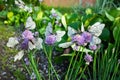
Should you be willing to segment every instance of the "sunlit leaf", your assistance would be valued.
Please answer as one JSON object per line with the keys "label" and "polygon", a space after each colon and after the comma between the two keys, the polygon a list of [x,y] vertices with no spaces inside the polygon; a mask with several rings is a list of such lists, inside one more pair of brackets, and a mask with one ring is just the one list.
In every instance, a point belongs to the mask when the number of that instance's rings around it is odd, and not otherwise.
{"label": "sunlit leaf", "polygon": [[67,25],[65,16],[63,15],[61,19],[62,23],[65,28],[66,29],[67,29]]}
{"label": "sunlit leaf", "polygon": [[107,18],[111,21],[114,21],[114,17],[109,14],[105,11],[105,14]]}

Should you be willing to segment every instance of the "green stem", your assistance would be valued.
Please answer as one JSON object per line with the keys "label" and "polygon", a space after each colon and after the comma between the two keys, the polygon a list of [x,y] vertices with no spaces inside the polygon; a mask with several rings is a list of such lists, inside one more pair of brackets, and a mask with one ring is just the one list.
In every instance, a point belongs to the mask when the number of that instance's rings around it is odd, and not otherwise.
{"label": "green stem", "polygon": [[95,55],[93,65],[93,79],[96,80],[96,62],[97,52],[96,50]]}
{"label": "green stem", "polygon": [[77,76],[77,74],[79,71],[81,64],[83,53],[84,49],[83,47],[82,52],[80,56],[80,58],[78,62],[79,65],[76,67],[75,75],[76,76],[72,79],[75,80]]}
{"label": "green stem", "polygon": [[82,76],[88,65],[86,64],[78,80],[81,80]]}
{"label": "green stem", "polygon": [[[45,54],[48,59],[48,61],[50,65],[54,72],[57,79],[58,80],[59,80],[59,78],[55,69],[54,70],[54,66],[53,66],[50,58],[48,54],[47,53],[45,46],[43,46],[43,48],[45,52]],[[50,54],[51,52],[50,57],[52,53],[52,52],[51,50]]]}
{"label": "green stem", "polygon": [[68,68],[67,73],[65,77],[65,80],[68,80],[68,76],[70,69],[70,68],[72,64],[75,52],[75,50],[73,55],[72,53],[72,57]]}
{"label": "green stem", "polygon": [[71,69],[70,75],[68,79],[69,80],[71,79],[71,76],[73,72],[76,62],[77,62],[78,54],[77,55],[74,62],[73,61],[73,65],[72,70]]}
{"label": "green stem", "polygon": [[[31,64],[37,77],[36,76],[37,80],[42,80],[41,76],[38,70],[35,62],[31,51],[29,55],[31,63]],[[34,53],[37,51],[33,52]]]}

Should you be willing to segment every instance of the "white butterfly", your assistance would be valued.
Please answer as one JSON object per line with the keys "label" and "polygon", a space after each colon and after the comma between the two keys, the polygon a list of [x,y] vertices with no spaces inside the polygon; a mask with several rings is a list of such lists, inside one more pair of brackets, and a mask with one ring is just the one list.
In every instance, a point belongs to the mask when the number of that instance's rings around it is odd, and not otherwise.
{"label": "white butterfly", "polygon": [[63,36],[65,35],[65,31],[56,31],[56,41],[59,42],[61,41]]}
{"label": "white butterfly", "polygon": [[100,22],[96,22],[96,23],[89,27],[88,31],[92,34],[96,36],[100,36],[102,32],[103,28],[104,30],[105,24],[101,24]]}
{"label": "white butterfly", "polygon": [[101,24],[100,22],[96,22],[96,23],[89,27],[88,31],[93,35],[92,39],[90,43],[91,44],[95,44],[93,45],[100,44],[101,43],[101,39],[98,37],[101,35],[103,28],[104,30],[105,24]]}
{"label": "white butterfly", "polygon": [[20,8],[24,10],[29,12],[30,14],[32,11],[32,7],[30,7],[26,6],[24,2],[21,0],[15,0],[15,4]]}
{"label": "white butterfly", "polygon": [[64,42],[66,43],[62,43],[58,45],[58,46],[62,48],[68,48],[69,47],[74,43],[70,42]]}
{"label": "white butterfly", "polygon": [[38,49],[39,50],[43,48],[42,44],[43,42],[44,41],[40,38],[37,38],[37,40],[35,44],[37,50]]}
{"label": "white butterfly", "polygon": [[32,43],[30,40],[28,44],[30,50],[36,49],[35,48],[39,50],[43,48],[42,45],[43,40],[40,38],[39,38],[32,40]]}
{"label": "white butterfly", "polygon": [[27,18],[26,24],[25,28],[30,29],[35,29],[36,25],[34,21],[33,21],[31,16]]}
{"label": "white butterfly", "polygon": [[68,33],[67,33],[69,37],[73,37],[73,35],[74,35],[78,32],[76,30],[69,26],[68,29]]}
{"label": "white butterfly", "polygon": [[14,62],[18,60],[22,60],[21,59],[24,55],[24,51],[22,49],[20,52],[17,52],[19,53],[14,56]]}
{"label": "white butterfly", "polygon": [[10,37],[7,43],[7,47],[15,48],[13,47],[19,43],[16,37]]}
{"label": "white butterfly", "polygon": [[[65,35],[65,31],[62,31],[58,30],[58,32],[57,30],[55,35],[56,37],[56,41],[59,42],[61,41],[63,36]],[[52,24],[50,23],[49,22],[47,28],[46,26],[45,36],[47,36],[53,34]]]}
{"label": "white butterfly", "polygon": [[25,3],[21,0],[15,0],[15,3],[19,8],[24,9],[25,5]]}
{"label": "white butterfly", "polygon": [[46,36],[50,35],[53,31],[52,26],[53,25],[49,22],[46,28],[45,35]]}
{"label": "white butterfly", "polygon": [[[67,35],[72,38],[77,32],[76,30],[69,26],[68,25],[68,30]],[[73,42],[64,42],[66,43],[62,43],[58,45],[59,47],[63,48],[67,48],[73,45]]]}

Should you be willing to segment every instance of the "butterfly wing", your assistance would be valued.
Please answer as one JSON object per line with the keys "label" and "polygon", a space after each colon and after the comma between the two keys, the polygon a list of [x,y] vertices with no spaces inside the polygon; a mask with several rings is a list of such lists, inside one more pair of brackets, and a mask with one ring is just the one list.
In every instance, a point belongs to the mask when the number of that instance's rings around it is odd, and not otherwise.
{"label": "butterfly wing", "polygon": [[56,41],[59,42],[61,41],[63,36],[65,35],[65,31],[56,31]]}
{"label": "butterfly wing", "polygon": [[36,48],[36,47],[33,43],[29,41],[28,44],[30,50],[32,50]]}
{"label": "butterfly wing", "polygon": [[58,46],[62,48],[68,48],[69,47],[74,43],[70,42],[64,42],[66,43],[62,43],[58,45]]}
{"label": "butterfly wing", "polygon": [[26,25],[25,27],[28,29],[35,29],[36,25],[34,21],[33,21],[31,16],[27,18]]}
{"label": "butterfly wing", "polygon": [[70,27],[68,27],[68,33],[67,33],[69,37],[71,37],[78,32],[74,29]]}
{"label": "butterfly wing", "polygon": [[39,50],[43,48],[42,46],[43,40],[41,38],[37,38],[37,40],[35,44],[36,48]]}
{"label": "butterfly wing", "polygon": [[101,39],[95,36],[92,37],[92,42],[91,40],[90,44],[95,44],[93,45],[100,44],[101,43]]}
{"label": "butterfly wing", "polygon": [[7,43],[7,47],[11,47],[12,48],[19,43],[17,39],[13,37],[10,37]]}
{"label": "butterfly wing", "polygon": [[17,53],[14,57],[14,62],[21,59],[24,55],[24,51],[22,49],[19,53],[18,51],[18,55]]}
{"label": "butterfly wing", "polygon": [[88,31],[94,35],[96,36],[100,36],[102,32],[103,28],[104,30],[105,24],[101,24],[100,22],[97,22],[91,26],[90,27]]}
{"label": "butterfly wing", "polygon": [[52,24],[49,22],[46,28],[45,32],[45,36],[47,36],[51,34],[53,30],[52,28]]}

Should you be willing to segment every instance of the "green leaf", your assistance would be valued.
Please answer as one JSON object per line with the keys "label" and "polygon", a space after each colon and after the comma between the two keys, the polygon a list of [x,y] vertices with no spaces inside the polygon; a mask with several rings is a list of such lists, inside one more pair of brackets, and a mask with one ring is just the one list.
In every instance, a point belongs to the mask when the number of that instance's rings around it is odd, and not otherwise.
{"label": "green leaf", "polygon": [[41,20],[43,15],[43,12],[41,11],[39,11],[39,14],[38,12],[36,20]]}
{"label": "green leaf", "polygon": [[67,30],[67,26],[65,16],[63,15],[61,19],[62,23],[66,30]]}
{"label": "green leaf", "polygon": [[116,26],[113,30],[113,36],[116,41],[118,40],[120,32],[120,26]]}
{"label": "green leaf", "polygon": [[110,31],[106,28],[104,28],[100,37],[101,39],[106,41],[109,40],[110,36]]}
{"label": "green leaf", "polygon": [[114,21],[114,17],[109,14],[105,11],[105,14],[107,18],[111,21]]}
{"label": "green leaf", "polygon": [[14,15],[14,13],[12,12],[8,12],[7,17],[10,21],[11,19]]}

